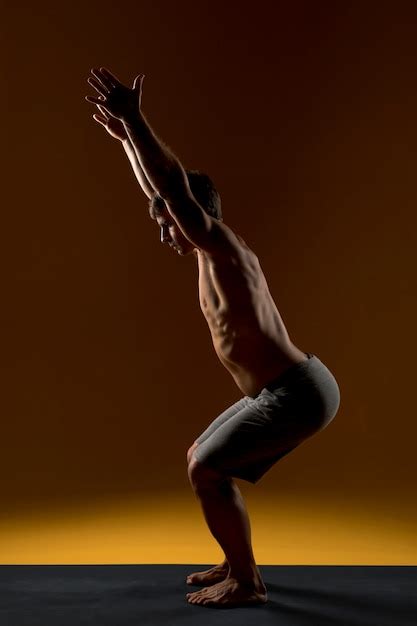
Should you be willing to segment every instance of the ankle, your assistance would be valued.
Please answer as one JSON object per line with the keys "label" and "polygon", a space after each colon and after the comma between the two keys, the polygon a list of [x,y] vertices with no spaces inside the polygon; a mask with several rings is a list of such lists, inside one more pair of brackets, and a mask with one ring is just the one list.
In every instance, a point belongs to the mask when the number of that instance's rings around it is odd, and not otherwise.
{"label": "ankle", "polygon": [[229,568],[229,572],[228,577],[233,579],[240,583],[240,584],[252,586],[255,585],[261,581],[261,576],[257,566],[255,566],[246,570],[241,569],[240,568],[238,572],[236,569]]}

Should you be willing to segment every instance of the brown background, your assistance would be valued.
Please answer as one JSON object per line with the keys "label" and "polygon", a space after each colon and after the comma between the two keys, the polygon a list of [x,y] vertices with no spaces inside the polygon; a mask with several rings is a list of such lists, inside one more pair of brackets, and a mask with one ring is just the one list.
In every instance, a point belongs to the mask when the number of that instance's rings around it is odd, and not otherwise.
{"label": "brown background", "polygon": [[411,507],[416,481],[415,451],[417,431],[415,403],[416,320],[416,14],[402,3],[324,2],[182,2],[21,3],[4,7],[1,29],[2,216],[1,233],[1,376],[0,503],[2,519],[73,504],[79,507],[97,497],[141,497],[189,490],[185,456],[188,448],[215,416],[242,395],[212,349],[208,328],[198,306],[196,259],[180,257],[159,243],[159,230],[147,215],[147,204],[120,144],[92,119],[94,106],[84,101],[90,67],[106,66],[128,85],[139,72],[144,72],[143,111],[156,132],[175,151],[185,166],[209,172],[221,193],[225,222],[240,233],[257,253],[293,342],[301,349],[315,353],[336,375],[342,396],[339,414],[329,428],[271,470],[258,486],[266,493],[289,492],[375,499],[387,512],[397,506],[399,494]]}

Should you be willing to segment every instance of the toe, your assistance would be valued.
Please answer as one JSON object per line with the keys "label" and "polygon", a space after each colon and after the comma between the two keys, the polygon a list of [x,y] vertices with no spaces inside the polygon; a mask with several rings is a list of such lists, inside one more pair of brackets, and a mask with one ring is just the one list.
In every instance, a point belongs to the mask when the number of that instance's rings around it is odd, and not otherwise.
{"label": "toe", "polygon": [[201,591],[195,592],[190,593],[186,594],[188,601],[192,603],[198,603],[200,599],[202,596],[202,589]]}
{"label": "toe", "polygon": [[199,597],[202,596],[204,596],[211,592],[212,588],[210,587],[205,587],[197,592]]}

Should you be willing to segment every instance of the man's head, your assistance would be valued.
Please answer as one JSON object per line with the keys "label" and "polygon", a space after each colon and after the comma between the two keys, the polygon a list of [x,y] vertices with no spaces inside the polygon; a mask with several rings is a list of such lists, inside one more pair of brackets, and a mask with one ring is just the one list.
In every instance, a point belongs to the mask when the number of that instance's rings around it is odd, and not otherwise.
{"label": "man's head", "polygon": [[[195,247],[184,235],[170,214],[162,198],[156,192],[149,201],[149,211],[151,218],[158,222],[161,230],[161,243],[167,243],[181,255],[192,253]],[[220,197],[210,178],[205,174],[196,170],[186,170],[187,177],[191,191],[197,201],[207,214],[217,219],[222,220],[221,202]]]}

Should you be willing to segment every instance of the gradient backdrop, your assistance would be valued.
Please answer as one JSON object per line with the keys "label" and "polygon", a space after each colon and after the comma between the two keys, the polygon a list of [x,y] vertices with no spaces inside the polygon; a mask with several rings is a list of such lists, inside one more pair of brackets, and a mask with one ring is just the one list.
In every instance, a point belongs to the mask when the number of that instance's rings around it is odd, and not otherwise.
{"label": "gradient backdrop", "polygon": [[315,353],[335,374],[342,392],[339,413],[330,426],[273,467],[257,486],[238,480],[251,517],[254,549],[258,564],[417,564],[416,451],[416,175],[416,17],[410,3],[352,2],[136,2],[34,3],[27,0],[2,7],[1,40],[1,309],[0,563],[4,564],[81,563],[215,563],[224,555],[207,528],[187,476],[186,451],[203,429],[242,394],[215,355],[206,323],[198,306],[196,258],[181,258],[159,242],[159,233],[121,145],[91,118],[96,108],[84,100],[90,68],[104,65],[130,86],[135,75],[144,71],[143,110],[157,134],[175,151],[185,166],[209,172],[222,195],[224,218],[256,251],[293,342],[303,350]]}

